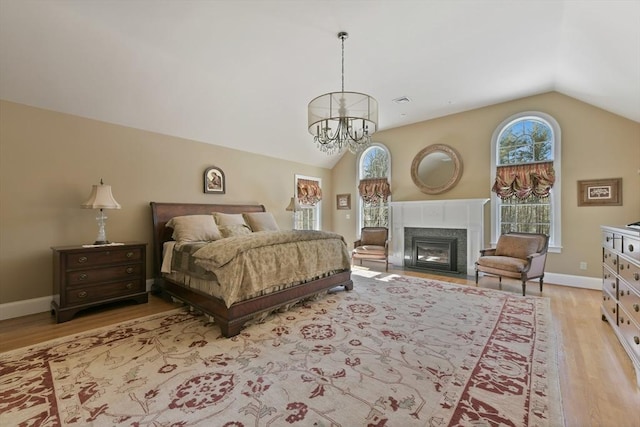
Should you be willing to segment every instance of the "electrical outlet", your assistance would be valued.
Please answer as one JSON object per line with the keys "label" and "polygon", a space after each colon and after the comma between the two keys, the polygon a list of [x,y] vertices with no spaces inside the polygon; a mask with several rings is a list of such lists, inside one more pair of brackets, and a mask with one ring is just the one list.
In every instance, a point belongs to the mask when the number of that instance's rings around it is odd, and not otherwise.
{"label": "electrical outlet", "polygon": [[351,219],[350,218],[350,214],[347,214],[345,215],[347,220]]}
{"label": "electrical outlet", "polygon": [[585,261],[581,262],[580,263],[580,270],[587,270],[587,262],[583,262]]}

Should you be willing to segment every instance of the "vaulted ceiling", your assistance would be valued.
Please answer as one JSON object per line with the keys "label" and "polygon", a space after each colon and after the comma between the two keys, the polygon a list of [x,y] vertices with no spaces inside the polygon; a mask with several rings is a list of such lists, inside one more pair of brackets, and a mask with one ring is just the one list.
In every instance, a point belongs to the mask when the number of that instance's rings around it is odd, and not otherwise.
{"label": "vaulted ceiling", "polygon": [[[132,0],[128,1],[30,0],[0,0],[0,99],[318,166],[331,167],[339,158],[318,152],[307,129],[307,104],[313,97],[340,89],[341,73],[339,31],[350,32],[345,44],[345,90],[368,93],[380,102],[379,129],[386,129],[554,90],[640,123],[640,0],[298,0],[265,1],[233,0]],[[399,97],[410,97],[410,103],[399,104],[392,101]]]}

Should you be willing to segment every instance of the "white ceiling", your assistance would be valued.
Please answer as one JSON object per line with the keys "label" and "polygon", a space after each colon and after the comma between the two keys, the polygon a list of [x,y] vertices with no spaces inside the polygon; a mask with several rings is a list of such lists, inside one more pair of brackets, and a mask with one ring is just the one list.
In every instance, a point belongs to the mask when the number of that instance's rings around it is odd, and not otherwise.
{"label": "white ceiling", "polygon": [[[345,90],[369,93],[379,101],[381,130],[553,90],[640,122],[640,0],[364,0],[284,0],[280,1],[216,0],[132,0],[126,1],[0,0],[0,95],[2,99],[114,123],[319,166],[332,167],[339,158],[318,152],[306,127],[308,101],[321,94],[340,90],[340,43],[336,34],[344,29],[351,35],[345,43]],[[399,106],[391,100],[405,95],[413,102]]]}

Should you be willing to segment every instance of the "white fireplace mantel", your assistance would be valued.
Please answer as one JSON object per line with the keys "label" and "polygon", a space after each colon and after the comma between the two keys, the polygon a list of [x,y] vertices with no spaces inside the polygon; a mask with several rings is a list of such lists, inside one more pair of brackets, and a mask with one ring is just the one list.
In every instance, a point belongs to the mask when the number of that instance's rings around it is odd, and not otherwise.
{"label": "white fireplace mantel", "polygon": [[441,200],[394,202],[390,202],[391,212],[391,247],[389,257],[390,262],[397,265],[404,265],[404,227],[441,228],[467,229],[467,275],[475,275],[475,262],[478,258],[480,249],[484,249],[484,214],[485,204],[489,202],[489,198],[484,199],[463,199]]}

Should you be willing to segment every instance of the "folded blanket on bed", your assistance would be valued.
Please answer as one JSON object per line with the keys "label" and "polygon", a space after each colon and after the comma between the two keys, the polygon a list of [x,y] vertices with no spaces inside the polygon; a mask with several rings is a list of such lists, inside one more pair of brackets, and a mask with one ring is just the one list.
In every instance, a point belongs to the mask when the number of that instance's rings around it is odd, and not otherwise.
{"label": "folded blanket on bed", "polygon": [[345,270],[350,268],[350,259],[346,243],[341,235],[329,232],[304,230],[267,231],[232,237],[208,243],[193,254],[196,264],[214,273],[225,292],[225,304],[229,306],[245,297],[259,292],[271,286],[303,282],[322,276],[331,271]]}

